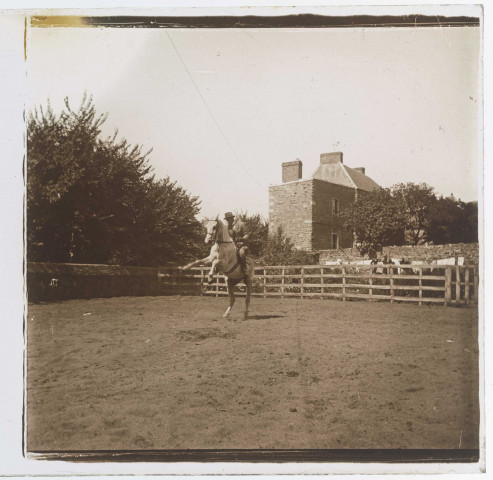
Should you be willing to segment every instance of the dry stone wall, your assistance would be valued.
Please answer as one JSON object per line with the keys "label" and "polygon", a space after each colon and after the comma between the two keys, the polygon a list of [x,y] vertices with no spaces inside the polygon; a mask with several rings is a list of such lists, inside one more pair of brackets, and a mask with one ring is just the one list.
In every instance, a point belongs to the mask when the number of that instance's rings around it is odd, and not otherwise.
{"label": "dry stone wall", "polygon": [[[474,265],[479,263],[479,245],[476,243],[466,244],[460,243],[458,244],[434,245],[402,246],[398,246],[384,247],[383,251],[379,256],[389,255],[392,258],[404,258],[408,260],[423,261],[423,263],[428,263],[436,259],[455,257],[464,257],[465,264]],[[360,255],[357,249],[353,248],[349,248],[341,250],[324,250],[319,252],[319,262],[324,265],[326,261],[337,261],[339,258],[343,261],[357,261],[368,257]]]}

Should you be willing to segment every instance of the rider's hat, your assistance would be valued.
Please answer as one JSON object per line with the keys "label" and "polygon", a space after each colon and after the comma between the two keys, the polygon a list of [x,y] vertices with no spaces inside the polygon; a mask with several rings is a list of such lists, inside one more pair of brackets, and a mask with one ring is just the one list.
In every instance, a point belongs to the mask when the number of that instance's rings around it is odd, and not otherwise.
{"label": "rider's hat", "polygon": [[233,218],[235,217],[233,213],[231,212],[226,212],[224,217],[227,221],[228,218]]}

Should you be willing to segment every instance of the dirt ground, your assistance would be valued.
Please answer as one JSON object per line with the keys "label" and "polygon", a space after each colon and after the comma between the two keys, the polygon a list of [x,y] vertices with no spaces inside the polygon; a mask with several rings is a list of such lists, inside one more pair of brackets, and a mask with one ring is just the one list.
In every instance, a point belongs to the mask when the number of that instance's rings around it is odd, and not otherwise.
{"label": "dirt ground", "polygon": [[253,298],[250,319],[242,321],[243,301],[239,299],[230,320],[220,318],[227,304],[226,298],[174,297],[127,297],[29,305],[27,323],[27,451],[57,450],[273,448],[277,449],[348,448],[477,448],[479,422],[477,309],[326,300]]}

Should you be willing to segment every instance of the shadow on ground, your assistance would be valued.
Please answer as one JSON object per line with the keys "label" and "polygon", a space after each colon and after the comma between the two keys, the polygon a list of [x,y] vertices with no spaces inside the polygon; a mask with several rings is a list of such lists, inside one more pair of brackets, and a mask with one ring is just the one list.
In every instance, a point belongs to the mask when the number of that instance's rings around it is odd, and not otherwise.
{"label": "shadow on ground", "polygon": [[280,318],[284,318],[286,316],[282,315],[249,315],[248,318],[248,320],[264,320]]}

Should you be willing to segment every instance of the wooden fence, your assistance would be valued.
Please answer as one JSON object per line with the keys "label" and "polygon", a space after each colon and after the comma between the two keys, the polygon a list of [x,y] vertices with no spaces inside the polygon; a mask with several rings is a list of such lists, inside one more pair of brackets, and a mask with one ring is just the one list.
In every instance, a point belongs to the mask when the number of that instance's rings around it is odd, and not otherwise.
{"label": "wooden fence", "polygon": [[44,301],[57,301],[78,298],[100,298],[118,296],[138,296],[167,294],[158,278],[158,269],[149,267],[136,267],[109,265],[59,263],[27,262],[26,281],[28,300],[33,302]]}
{"label": "wooden fence", "polygon": [[[337,298],[342,300],[355,299],[398,302],[431,303],[449,305],[478,303],[478,266],[440,266],[424,264],[418,265],[383,266],[379,265],[352,265],[330,266],[311,265],[299,266],[268,266],[255,268],[255,281],[252,295],[263,297],[300,297]],[[216,296],[227,295],[225,278],[221,275],[215,277],[211,286],[204,283],[203,278],[210,268],[200,267],[187,272],[176,269],[159,269],[158,276],[168,293],[199,293]],[[245,295],[244,286],[241,292],[241,283],[238,295]]]}

